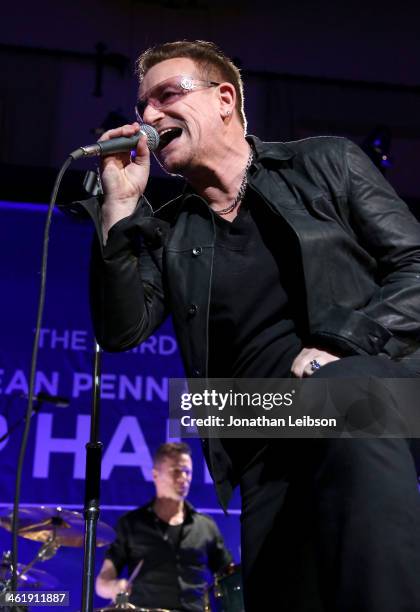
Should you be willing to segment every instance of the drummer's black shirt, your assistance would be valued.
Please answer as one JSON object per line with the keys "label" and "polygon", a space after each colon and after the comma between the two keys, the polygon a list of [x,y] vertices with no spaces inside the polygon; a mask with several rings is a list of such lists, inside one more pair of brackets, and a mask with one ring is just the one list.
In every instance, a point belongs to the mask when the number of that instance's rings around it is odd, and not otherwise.
{"label": "drummer's black shirt", "polygon": [[130,602],[140,607],[151,608],[163,608],[188,612],[202,612],[204,590],[210,578],[209,572],[217,573],[231,562],[231,557],[224,545],[222,537],[216,525],[212,519],[198,512],[186,502],[186,516],[182,525],[172,526],[160,520],[153,511],[153,501],[147,505],[123,515],[119,520],[117,526],[117,537],[106,553],[106,557],[112,561],[118,573],[127,565],[129,576],[142,558],[144,561],[140,571],[134,582]]}

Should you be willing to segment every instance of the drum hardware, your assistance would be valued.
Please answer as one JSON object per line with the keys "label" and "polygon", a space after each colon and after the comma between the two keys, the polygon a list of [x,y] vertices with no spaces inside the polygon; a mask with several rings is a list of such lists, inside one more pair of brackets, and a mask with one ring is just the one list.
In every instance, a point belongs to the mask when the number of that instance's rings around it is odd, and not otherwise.
{"label": "drum hardware", "polygon": [[[20,508],[18,520],[18,534],[23,537],[46,544],[43,554],[51,556],[40,557],[40,560],[45,560],[54,555],[60,546],[82,547],[84,543],[84,519],[81,513],[64,509],[60,507],[49,507],[41,506],[37,508]],[[111,542],[115,536],[114,530],[104,522],[97,522],[97,546],[103,546]],[[10,507],[0,514],[0,526],[11,532],[12,520],[12,508]]]}
{"label": "drum hardware", "polygon": [[203,612],[211,612],[210,603],[209,592],[210,586],[207,586],[207,587],[204,594],[204,602],[203,600],[204,605]]}
{"label": "drum hardware", "polygon": [[[132,612],[171,612],[171,610],[159,608],[140,608],[129,602],[130,593],[126,591],[118,593],[114,604],[110,603],[107,607],[95,609],[93,612],[114,612],[122,610],[129,610]],[[129,577],[127,582],[127,586],[131,585],[139,573],[144,563],[144,559],[141,559],[138,563]]]}
{"label": "drum hardware", "polygon": [[[113,606],[104,608],[99,610],[106,610],[106,612],[111,612],[115,610],[130,610],[136,612],[171,612],[170,610],[158,608],[139,608],[134,605],[129,603],[128,599],[129,595],[127,592],[122,592],[117,595],[115,604]],[[93,611],[96,612],[101,612],[99,611]]]}
{"label": "drum hardware", "polygon": [[128,603],[120,604],[116,603],[111,606],[104,607],[100,608],[95,608],[92,612],[119,612],[122,610],[128,610],[131,612],[172,612],[168,610],[159,609],[139,608],[132,604]]}
{"label": "drum hardware", "polygon": [[240,565],[236,565],[232,562],[223,570],[215,575],[213,584],[209,586],[205,595],[205,599],[204,612],[245,612],[243,600],[242,588],[241,569]]}
{"label": "drum hardware", "polygon": [[[65,510],[60,507],[47,507],[41,506],[37,508],[20,508],[18,518],[18,535],[25,538],[42,543],[34,559],[25,565],[18,563],[18,587],[33,590],[43,587],[45,589],[54,589],[59,586],[58,580],[45,571],[32,568],[36,562],[49,560],[56,554],[60,546],[81,547],[84,543],[84,520],[81,513]],[[12,574],[11,551],[3,553],[3,560],[0,564],[0,596],[11,590],[11,578]],[[103,522],[98,522],[96,546],[103,546],[111,542],[115,537],[115,532],[110,526]],[[9,531],[12,529],[12,507],[8,507],[0,512],[0,526]],[[129,603],[125,608],[135,612],[139,609]],[[22,611],[26,608],[21,607]]]}
{"label": "drum hardware", "polygon": [[[26,565],[18,563],[16,575],[17,581],[17,588],[23,590],[28,590],[33,591],[41,589],[56,589],[59,585],[59,581],[50,574],[45,571],[33,568],[32,565],[37,561],[37,556],[35,559]],[[12,554],[10,550],[3,553],[0,563],[0,596],[2,602],[4,596],[12,590]],[[8,612],[12,609],[16,612],[27,612],[28,607],[24,605],[16,605],[11,608],[10,605],[4,607],[0,602],[0,612]]]}
{"label": "drum hardware", "polygon": [[138,611],[141,610],[129,602],[129,592],[121,592],[117,594],[115,603],[109,607],[105,608],[107,611],[112,610],[124,610],[126,609]]}
{"label": "drum hardware", "polygon": [[33,566],[37,561],[46,561],[52,558],[56,553],[59,547],[59,546],[55,541],[53,537],[52,537],[41,546],[33,560],[28,563],[20,572],[22,574],[26,574]]}
{"label": "drum hardware", "polygon": [[[18,586],[24,586],[32,590],[42,587],[48,589],[55,589],[58,585],[58,580],[46,572],[32,567],[36,562],[51,559],[57,552],[60,546],[81,547],[84,543],[84,528],[85,524],[82,514],[78,512],[66,510],[60,507],[49,507],[41,506],[37,508],[20,508],[18,520],[18,535],[34,541],[43,542],[34,559],[26,565],[18,564]],[[133,612],[172,612],[162,608],[140,608],[128,602],[129,593],[122,593],[117,595],[117,602],[113,605],[102,608],[96,608],[93,612],[118,612],[122,610],[129,610]],[[10,590],[11,574],[11,551],[3,553],[3,560],[0,564],[0,595]],[[98,522],[96,543],[98,547],[106,545],[115,539],[115,532],[110,526],[103,522]],[[13,507],[9,507],[0,512],[0,526],[11,532]],[[129,579],[129,584],[134,581],[144,563],[142,559],[136,566]]]}
{"label": "drum hardware", "polygon": [[[46,589],[54,589],[58,587],[59,582],[55,577],[43,570],[37,569],[31,567],[35,561],[33,561],[25,566],[22,564],[18,564],[18,586],[31,590],[36,590],[41,588]],[[11,551],[5,551],[0,562],[0,594],[8,590],[9,590],[12,572],[11,555]]]}
{"label": "drum hardware", "polygon": [[[129,592],[122,592],[117,594],[116,600],[115,604],[107,607],[93,610],[96,612],[116,612],[122,610],[131,610],[131,612],[171,612],[170,610],[159,608],[140,608],[132,604],[130,604],[128,600],[129,596]],[[134,580],[140,570],[144,560],[141,560],[131,575],[129,579],[129,583]]]}
{"label": "drum hardware", "polygon": [[171,612],[171,610],[159,608],[140,608],[128,602],[129,593],[125,592],[122,592],[117,595],[115,604],[102,608],[96,609],[92,612],[117,612],[123,610],[129,610],[132,612]]}
{"label": "drum hardware", "polygon": [[121,592],[117,594],[115,603],[115,607],[125,609],[129,608],[133,608],[136,607],[128,602],[129,593],[127,592]]}
{"label": "drum hardware", "polygon": [[101,608],[97,608],[92,612],[119,612],[122,610],[129,610],[132,612],[171,612],[171,610],[159,608],[140,608],[135,606],[131,604],[125,604],[121,605],[115,604],[110,607]]}

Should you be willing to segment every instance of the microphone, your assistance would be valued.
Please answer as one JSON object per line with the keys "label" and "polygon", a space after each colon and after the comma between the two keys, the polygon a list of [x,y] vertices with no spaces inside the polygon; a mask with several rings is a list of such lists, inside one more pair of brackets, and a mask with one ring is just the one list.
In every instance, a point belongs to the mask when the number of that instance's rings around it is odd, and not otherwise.
{"label": "microphone", "polygon": [[121,137],[113,138],[107,141],[99,141],[96,143],[91,145],[83,146],[70,153],[70,156],[75,160],[85,157],[110,155],[109,154],[129,151],[136,148],[138,142],[141,135],[145,135],[147,139],[147,146],[150,151],[156,150],[159,144],[159,135],[155,128],[147,124],[142,124],[138,133],[130,137]]}
{"label": "microphone", "polygon": [[[70,404],[70,400],[62,396],[50,395],[46,393],[40,392],[36,395],[33,395],[33,400],[40,405],[34,404],[32,413],[31,417],[38,413],[40,409],[43,402],[47,402],[52,404],[60,408],[67,408]],[[26,416],[23,416],[9,428],[4,435],[0,437],[0,443],[7,439],[14,431],[18,429],[22,422],[26,421]],[[20,393],[15,395],[18,397],[28,399],[28,395],[24,393]],[[1,562],[0,564],[0,584],[1,582]]]}
{"label": "microphone", "polygon": [[[55,395],[50,395],[44,392],[40,392],[33,396],[33,400],[41,403],[45,402],[53,404],[58,407],[63,408],[67,408],[70,404],[70,400],[66,397]],[[22,393],[18,396],[26,399],[29,398],[27,394]]]}

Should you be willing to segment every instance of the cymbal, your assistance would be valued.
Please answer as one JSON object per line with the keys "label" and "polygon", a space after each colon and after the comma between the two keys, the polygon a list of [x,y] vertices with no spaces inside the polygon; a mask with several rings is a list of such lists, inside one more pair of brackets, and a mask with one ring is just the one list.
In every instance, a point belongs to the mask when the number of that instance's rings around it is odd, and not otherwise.
{"label": "cymbal", "polygon": [[[82,513],[66,510],[60,507],[49,507],[41,506],[37,508],[19,508],[18,534],[24,538],[44,543],[53,538],[56,544],[62,546],[81,547],[84,543],[84,533],[85,523]],[[100,547],[110,543],[115,537],[115,531],[106,523],[99,521],[97,525],[97,536],[96,545]],[[0,511],[0,526],[11,532],[13,507],[9,507]]]}
{"label": "cymbal", "polygon": [[[21,570],[24,570],[24,564],[18,563],[18,583],[19,587],[24,587],[30,590],[35,590],[41,587],[45,589],[56,589],[59,585],[59,581],[53,576],[45,571],[33,568],[28,569],[23,575]],[[10,564],[6,562],[0,562],[0,580],[6,581],[11,579],[11,573]]]}

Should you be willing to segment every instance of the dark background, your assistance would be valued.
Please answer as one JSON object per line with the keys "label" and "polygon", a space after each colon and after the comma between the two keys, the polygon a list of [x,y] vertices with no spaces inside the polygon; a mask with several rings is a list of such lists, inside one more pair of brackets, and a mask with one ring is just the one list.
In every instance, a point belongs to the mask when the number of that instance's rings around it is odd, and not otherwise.
{"label": "dark background", "polygon": [[[420,7],[418,2],[385,3],[377,1],[283,1],[169,0],[165,1],[107,0],[56,2],[45,0],[33,3],[26,1],[3,4],[0,22],[0,200],[12,203],[0,206],[2,256],[0,368],[29,367],[31,322],[35,319],[43,208],[37,206],[48,201],[57,170],[72,149],[95,141],[104,127],[132,120],[137,87],[133,73],[136,56],[151,44],[184,38],[214,40],[242,69],[245,85],[249,132],[269,140],[292,140],[323,134],[343,135],[367,147],[379,126],[390,142],[381,142],[381,152],[388,154],[390,163],[382,169],[393,186],[420,218]],[[89,229],[84,223],[73,225],[62,219],[53,226],[53,262],[47,298],[51,326],[83,329],[88,310],[86,286]],[[83,496],[81,482],[69,481],[68,495],[57,499],[63,483],[58,468],[71,477],[71,468],[53,459],[50,481],[44,479],[38,489],[30,468],[24,484],[23,502],[60,502],[79,509]],[[204,474],[199,449],[195,446],[196,474],[191,498],[198,507],[209,507],[239,562],[238,497],[232,505],[236,512],[228,519],[217,513],[216,501]],[[118,488],[124,485],[123,505],[144,503],[154,488],[131,468],[118,468],[106,485],[104,502],[113,501],[103,518],[113,524],[119,514],[117,510]],[[71,590],[73,611],[79,607],[82,554],[80,549],[63,549],[44,567]],[[0,447],[0,505],[12,501],[12,482],[18,433],[13,444]],[[64,204],[83,195],[82,181],[85,171],[95,166],[91,160],[76,163],[65,177],[57,202]],[[148,189],[154,206],[180,191],[180,183],[167,178],[155,165]],[[24,408],[4,395],[0,395],[0,412],[4,423],[15,421]],[[29,560],[38,546],[21,542],[22,560]],[[60,435],[74,435],[64,420],[75,418],[70,411],[61,424]],[[166,359],[166,375],[179,371],[179,356],[172,364]],[[113,368],[124,370],[126,356],[113,356]],[[8,533],[1,531],[0,552],[10,546]],[[103,420],[111,418],[113,408],[104,401]],[[153,371],[154,365],[145,356],[138,366]],[[128,487],[134,486],[135,499],[126,499]],[[67,363],[68,373],[81,366],[75,362]],[[71,301],[78,304],[75,324]],[[150,448],[157,446],[158,440],[150,437]],[[24,202],[34,203],[36,207],[23,207]]]}
{"label": "dark background", "polygon": [[[246,105],[250,132],[270,140],[291,140],[319,134],[346,135],[360,144],[381,124],[390,130],[392,164],[387,176],[400,194],[416,204],[420,194],[418,171],[420,164],[420,47],[419,26],[420,8],[417,2],[384,3],[377,0],[345,2],[278,1],[166,0],[100,0],[61,2],[43,0],[39,2],[10,2],[3,6],[0,27],[0,157],[1,164],[0,197],[11,200],[47,201],[55,171],[72,149],[96,140],[97,129],[120,116],[131,122],[136,94],[134,63],[140,51],[152,44],[170,40],[199,38],[215,41],[242,67],[246,90]],[[88,162],[79,162],[66,178],[60,200],[74,197],[80,185],[78,171],[85,170]],[[162,186],[165,193],[173,187]]]}

